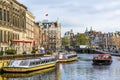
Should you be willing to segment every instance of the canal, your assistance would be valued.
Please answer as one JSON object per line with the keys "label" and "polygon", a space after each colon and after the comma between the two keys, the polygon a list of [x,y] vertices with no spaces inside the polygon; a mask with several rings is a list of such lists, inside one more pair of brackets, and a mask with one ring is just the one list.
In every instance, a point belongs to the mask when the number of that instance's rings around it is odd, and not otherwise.
{"label": "canal", "polygon": [[52,68],[41,71],[38,71],[30,73],[22,74],[21,72],[20,74],[16,73],[15,74],[9,73],[1,74],[0,76],[0,80],[120,80],[120,57],[113,56],[113,61],[111,65],[102,65],[98,66],[92,65],[92,61],[91,61],[93,54],[78,54],[78,57],[81,57],[77,60],[79,61],[76,61],[68,63],[58,63],[56,67],[57,68]]}

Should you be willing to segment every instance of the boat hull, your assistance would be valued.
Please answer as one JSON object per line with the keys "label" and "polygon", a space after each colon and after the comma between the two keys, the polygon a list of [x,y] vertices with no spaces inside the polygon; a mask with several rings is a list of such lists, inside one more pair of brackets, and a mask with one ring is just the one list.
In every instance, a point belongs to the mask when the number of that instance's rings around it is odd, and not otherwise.
{"label": "boat hull", "polygon": [[57,62],[70,62],[75,61],[79,58],[76,57],[72,57],[74,58],[62,59],[58,59]]}
{"label": "boat hull", "polygon": [[110,65],[112,62],[112,56],[109,54],[102,53],[100,54],[95,54],[93,57],[93,64],[100,65]]}
{"label": "boat hull", "polygon": [[51,71],[55,69],[55,67],[50,67],[50,68],[39,70],[27,73],[4,73],[1,75],[2,77],[13,78],[18,78],[21,77],[19,78],[32,76],[39,74],[45,73]]}
{"label": "boat hull", "polygon": [[32,67],[24,68],[26,67],[3,67],[3,71],[6,72],[14,72],[12,73],[16,72],[19,73],[30,72],[42,69],[51,68],[49,67],[54,67],[56,64],[56,62],[50,62],[52,63],[47,63],[45,64]]}
{"label": "boat hull", "polygon": [[93,64],[96,65],[110,65],[112,62],[112,60],[93,60]]}

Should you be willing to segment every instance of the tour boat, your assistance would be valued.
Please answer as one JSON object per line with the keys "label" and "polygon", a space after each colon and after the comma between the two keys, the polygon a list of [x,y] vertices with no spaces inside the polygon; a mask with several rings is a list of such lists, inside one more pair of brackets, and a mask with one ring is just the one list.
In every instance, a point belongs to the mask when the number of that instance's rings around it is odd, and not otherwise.
{"label": "tour boat", "polygon": [[30,72],[38,70],[45,69],[50,67],[54,67],[56,64],[56,57],[52,56],[48,56],[50,57],[41,57],[34,59],[29,59],[15,60],[10,60],[10,61],[7,67],[4,67],[2,68],[4,72]]}
{"label": "tour boat", "polygon": [[66,52],[68,53],[61,52],[63,53],[59,53],[58,58],[58,60],[56,61],[61,62],[68,62],[75,61],[79,58],[77,58],[77,54],[74,52]]}
{"label": "tour boat", "polygon": [[102,53],[100,54],[95,54],[93,57],[93,64],[99,64],[97,65],[101,64],[108,65],[112,63],[112,56],[109,54]]}

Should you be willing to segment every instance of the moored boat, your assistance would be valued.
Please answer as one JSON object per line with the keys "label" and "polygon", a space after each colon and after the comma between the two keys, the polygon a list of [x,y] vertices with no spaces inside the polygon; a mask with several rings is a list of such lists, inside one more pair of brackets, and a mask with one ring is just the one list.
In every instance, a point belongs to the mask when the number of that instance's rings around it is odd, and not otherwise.
{"label": "moored boat", "polygon": [[56,58],[54,56],[51,56],[47,57],[40,57],[35,59],[31,59],[17,60],[10,60],[10,61],[7,67],[4,67],[2,68],[4,72],[30,72],[42,69],[44,69],[55,66],[56,64]]}
{"label": "moored boat", "polygon": [[103,64],[104,65],[110,65],[112,62],[112,56],[110,54],[106,54],[100,53],[102,54],[95,54],[93,57],[93,64],[99,65]]}
{"label": "moored boat", "polygon": [[67,62],[76,61],[78,58],[76,53],[75,52],[71,52],[65,53],[66,52],[61,52],[60,54],[59,52],[58,59],[57,61],[60,62]]}

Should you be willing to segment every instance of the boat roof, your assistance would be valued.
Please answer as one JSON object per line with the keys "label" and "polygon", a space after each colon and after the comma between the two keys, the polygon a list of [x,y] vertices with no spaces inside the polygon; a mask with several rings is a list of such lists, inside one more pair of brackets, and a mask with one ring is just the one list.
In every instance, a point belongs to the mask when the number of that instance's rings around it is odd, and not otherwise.
{"label": "boat roof", "polygon": [[21,60],[23,59],[15,60],[10,60],[9,68],[10,67],[28,67],[31,61],[32,62],[37,62],[47,60],[55,59],[55,57],[53,56],[49,56],[51,57],[42,57],[30,59],[25,59]]}
{"label": "boat roof", "polygon": [[46,60],[47,58],[47,60],[56,58],[53,56],[49,56],[51,57],[43,57],[39,58],[42,60]]}
{"label": "boat roof", "polygon": [[102,53],[101,54],[97,54],[93,55],[96,57],[97,56],[112,56],[110,54],[106,54]]}
{"label": "boat roof", "polygon": [[46,56],[48,57],[44,56],[46,57],[40,57],[29,59],[23,59],[11,60],[12,61],[27,61],[25,60],[30,61],[36,61],[45,60],[54,59],[56,57],[54,56]]}

